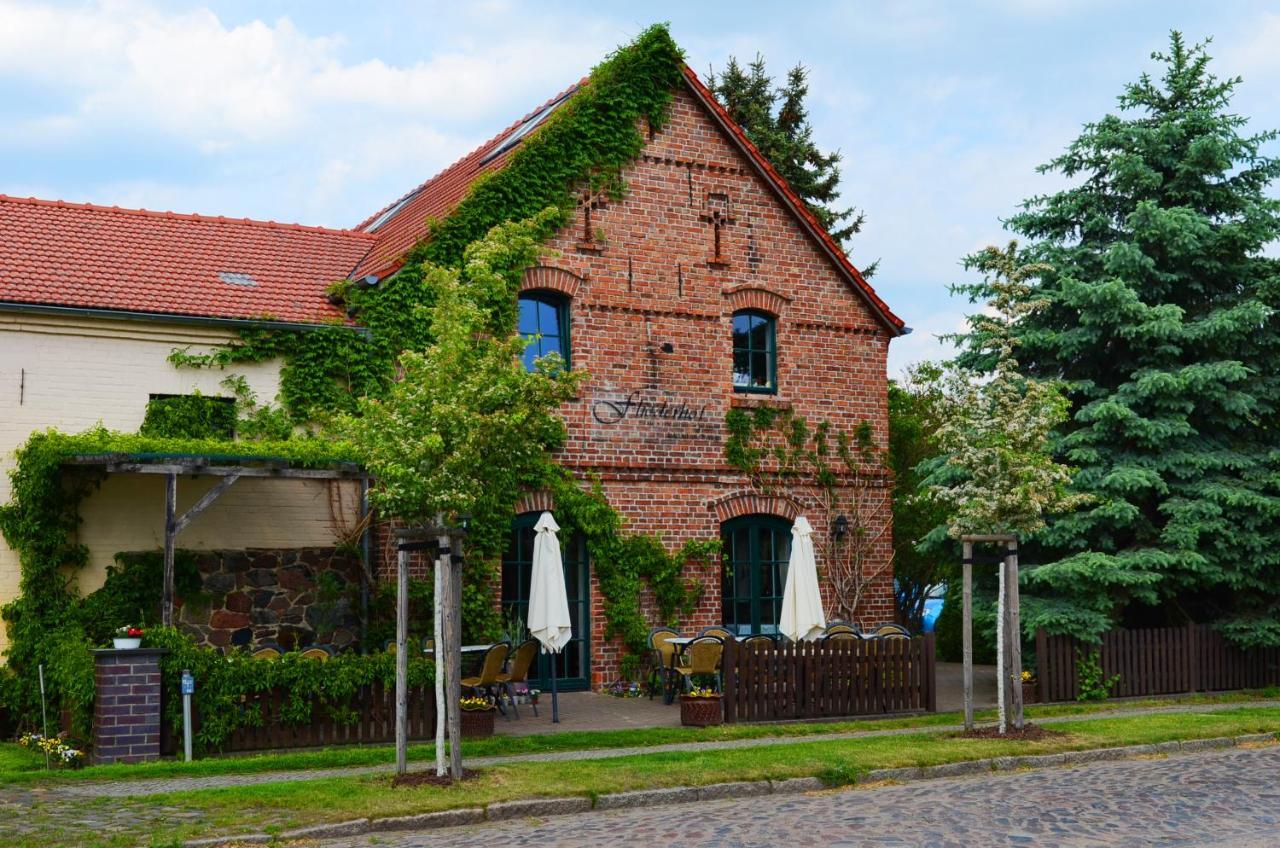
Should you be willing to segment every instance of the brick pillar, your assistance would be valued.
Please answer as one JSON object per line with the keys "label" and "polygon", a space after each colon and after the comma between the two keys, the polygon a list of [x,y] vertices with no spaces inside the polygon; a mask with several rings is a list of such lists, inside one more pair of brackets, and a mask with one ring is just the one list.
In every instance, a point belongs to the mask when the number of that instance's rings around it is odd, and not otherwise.
{"label": "brick pillar", "polygon": [[92,734],[92,760],[93,764],[132,763],[152,761],[160,757],[161,677],[158,659],[168,651],[160,649],[116,650],[104,649],[93,651],[95,658],[95,701]]}

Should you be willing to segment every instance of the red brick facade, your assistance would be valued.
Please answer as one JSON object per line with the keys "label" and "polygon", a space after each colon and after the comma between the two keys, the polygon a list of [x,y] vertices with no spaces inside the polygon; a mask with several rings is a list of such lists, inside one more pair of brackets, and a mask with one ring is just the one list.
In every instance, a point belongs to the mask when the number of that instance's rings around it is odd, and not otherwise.
{"label": "red brick facade", "polygon": [[[724,460],[725,416],[731,407],[774,403],[846,431],[868,420],[878,445],[887,440],[886,355],[893,334],[846,272],[840,269],[690,89],[677,92],[668,125],[651,136],[642,156],[626,174],[627,192],[621,201],[594,198],[550,245],[553,252],[527,274],[524,290],[553,290],[569,300],[572,366],[591,375],[580,396],[564,408],[570,438],[559,459],[571,469],[600,476],[608,498],[634,531],[659,534],[672,550],[688,539],[718,538],[722,522],[741,515],[807,516],[818,535],[830,533],[825,516],[815,503],[787,496],[762,497]],[[777,394],[736,394],[731,380],[733,312],[757,308],[777,318]],[[620,642],[604,639],[604,604],[593,575],[591,607],[591,683],[596,689],[618,678]],[[889,536],[886,532],[867,571],[881,571],[857,613],[862,624],[875,624],[894,620]],[[628,416],[605,424],[594,413],[600,403],[619,403],[627,399],[685,405],[699,414],[695,421]],[[721,579],[718,565],[695,577],[704,587],[701,604],[681,628],[693,630],[721,623]],[[546,495],[534,493],[523,499],[522,512],[555,508]],[[721,212],[718,255],[714,212]],[[887,508],[875,520],[889,523]]]}

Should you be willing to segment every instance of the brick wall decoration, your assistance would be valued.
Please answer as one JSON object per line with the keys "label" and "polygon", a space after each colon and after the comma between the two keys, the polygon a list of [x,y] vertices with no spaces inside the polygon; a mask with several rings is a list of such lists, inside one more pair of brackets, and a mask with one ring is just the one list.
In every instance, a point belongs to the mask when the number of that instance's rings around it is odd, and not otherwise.
{"label": "brick wall decoration", "polygon": [[240,647],[268,641],[287,649],[325,643],[340,648],[349,647],[360,637],[359,592],[361,566],[356,558],[335,552],[331,547],[300,549],[261,549],[202,552],[196,561],[203,587],[197,598],[183,599],[178,624],[200,644],[212,647]]}
{"label": "brick wall decoration", "polygon": [[93,651],[95,662],[95,692],[92,749],[92,764],[131,763],[147,762],[160,757],[161,678],[158,659],[168,652],[160,649],[118,650],[105,649]]}

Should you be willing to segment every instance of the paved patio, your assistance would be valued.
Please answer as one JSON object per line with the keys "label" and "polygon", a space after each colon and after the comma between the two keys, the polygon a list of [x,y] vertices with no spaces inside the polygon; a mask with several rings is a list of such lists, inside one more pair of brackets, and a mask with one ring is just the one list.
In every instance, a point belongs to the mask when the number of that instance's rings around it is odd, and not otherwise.
{"label": "paved patio", "polygon": [[[544,692],[539,707],[540,715],[535,717],[529,707],[521,706],[519,719],[495,717],[495,732],[501,735],[520,735],[575,731],[591,731],[680,726],[680,714],[678,704],[666,705],[661,698],[621,698],[590,692],[561,693],[559,697],[561,723],[552,724],[550,693]],[[956,663],[937,663],[938,707],[939,712],[960,711],[963,707],[963,665]],[[995,666],[974,666],[975,707],[981,709],[995,706]]]}

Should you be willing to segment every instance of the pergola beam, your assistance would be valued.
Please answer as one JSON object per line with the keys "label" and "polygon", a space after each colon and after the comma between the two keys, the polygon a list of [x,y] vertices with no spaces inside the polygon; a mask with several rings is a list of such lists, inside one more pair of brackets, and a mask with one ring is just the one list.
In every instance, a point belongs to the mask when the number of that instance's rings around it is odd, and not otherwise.
{"label": "pergola beam", "polygon": [[247,466],[203,464],[197,461],[185,462],[168,461],[164,462],[107,461],[97,458],[77,458],[66,461],[67,465],[100,467],[109,473],[134,473],[138,474],[227,476],[267,478],[329,480],[344,479],[364,479],[367,474],[357,466],[328,469],[296,468],[285,466]]}

